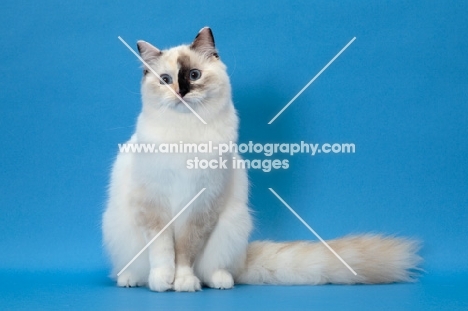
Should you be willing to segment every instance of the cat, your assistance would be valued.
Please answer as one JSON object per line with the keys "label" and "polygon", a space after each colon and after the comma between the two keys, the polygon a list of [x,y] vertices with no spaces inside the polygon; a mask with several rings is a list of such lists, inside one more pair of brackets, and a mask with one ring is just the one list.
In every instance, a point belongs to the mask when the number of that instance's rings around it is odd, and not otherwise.
{"label": "cat", "polygon": [[[279,243],[266,241],[249,243],[249,235],[253,227],[251,214],[248,207],[248,177],[245,169],[187,169],[186,162],[194,154],[130,153],[119,153],[113,166],[108,193],[108,203],[102,219],[103,240],[113,266],[112,276],[121,287],[148,286],[151,290],[161,292],[170,290],[191,292],[201,290],[202,285],[219,289],[230,289],[236,284],[251,284],[312,285],[330,283],[344,284],[412,281],[421,259],[417,253],[419,244],[408,239],[366,234],[346,237],[327,242],[358,274],[353,274],[322,243],[300,242]],[[167,50],[160,50],[146,41],[138,41],[137,45],[140,56],[151,68],[144,66],[141,86],[142,110],[138,118],[135,133],[127,143],[204,143],[211,141],[215,144],[236,142],[238,137],[238,117],[231,98],[231,85],[226,69],[218,54],[211,28],[204,27],[191,44],[178,46]],[[117,273],[203,188],[207,189],[129,266],[117,277]],[[219,158],[214,152],[196,155],[207,160]],[[234,157],[241,159],[237,153],[223,155],[228,162]],[[205,124],[179,99],[184,100],[201,118]]]}

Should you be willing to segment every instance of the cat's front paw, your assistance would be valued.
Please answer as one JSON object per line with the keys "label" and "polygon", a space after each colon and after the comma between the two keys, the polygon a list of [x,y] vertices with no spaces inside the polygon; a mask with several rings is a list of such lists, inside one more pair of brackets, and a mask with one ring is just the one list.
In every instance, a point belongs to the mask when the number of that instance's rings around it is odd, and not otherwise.
{"label": "cat's front paw", "polygon": [[200,281],[193,273],[185,273],[181,275],[176,275],[174,283],[174,290],[180,292],[193,292],[201,290],[201,286]]}
{"label": "cat's front paw", "polygon": [[228,271],[220,269],[214,272],[211,278],[211,280],[207,285],[211,287],[211,288],[224,289],[231,289],[234,285],[234,281],[232,276]]}
{"label": "cat's front paw", "polygon": [[163,292],[172,289],[174,278],[174,269],[169,267],[162,267],[156,268],[151,269],[148,280],[148,284],[149,288],[153,291]]}
{"label": "cat's front paw", "polygon": [[145,281],[141,279],[140,279],[131,272],[127,270],[121,273],[121,275],[117,277],[117,285],[120,287],[132,287],[141,286],[145,285]]}

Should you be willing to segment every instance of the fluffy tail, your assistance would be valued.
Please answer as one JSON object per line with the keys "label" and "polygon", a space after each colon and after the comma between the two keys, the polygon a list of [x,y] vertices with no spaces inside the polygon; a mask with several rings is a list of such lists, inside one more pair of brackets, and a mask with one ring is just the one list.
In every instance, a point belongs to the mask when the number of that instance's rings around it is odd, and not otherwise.
{"label": "fluffy tail", "polygon": [[366,283],[370,284],[381,283],[405,282],[414,280],[421,259],[417,254],[419,247],[417,242],[400,238],[384,237],[377,235],[359,235],[357,236],[350,236],[335,240],[331,240],[327,242],[358,275],[355,275],[324,245],[319,242],[315,243],[303,242],[276,243],[267,241],[251,243],[248,248],[247,258],[245,268],[236,278],[236,283],[245,284],[312,285],[330,283],[343,284]]}

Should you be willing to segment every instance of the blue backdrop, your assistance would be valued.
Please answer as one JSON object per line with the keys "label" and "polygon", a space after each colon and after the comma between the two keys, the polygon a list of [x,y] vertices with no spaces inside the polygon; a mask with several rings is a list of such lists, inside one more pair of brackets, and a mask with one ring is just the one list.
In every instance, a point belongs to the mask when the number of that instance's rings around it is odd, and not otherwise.
{"label": "blue backdrop", "polygon": [[[0,269],[15,279],[11,271],[75,270],[100,271],[104,283],[108,264],[101,248],[100,219],[105,203],[109,170],[117,151],[117,144],[123,142],[132,134],[140,106],[139,84],[141,73],[139,62],[116,37],[120,36],[134,47],[137,40],[144,39],[161,48],[191,42],[200,28],[207,25],[212,28],[221,58],[227,65],[232,84],[234,101],[241,118],[240,141],[267,142],[355,143],[355,154],[299,155],[288,157],[291,168],[267,173],[251,170],[251,205],[257,221],[253,239],[317,239],[266,189],[271,186],[326,240],[351,233],[378,232],[413,237],[423,241],[424,268],[430,276],[467,273],[468,197],[468,140],[468,42],[467,3],[460,1],[348,1],[340,3],[327,1],[274,1],[201,2],[143,1],[139,2],[105,1],[101,3],[49,1],[34,3],[4,0],[0,6],[1,75],[0,80],[1,128],[0,223]],[[272,125],[267,122],[353,37],[357,39]],[[14,292],[0,303],[8,303]],[[447,299],[464,305],[458,298]]]}

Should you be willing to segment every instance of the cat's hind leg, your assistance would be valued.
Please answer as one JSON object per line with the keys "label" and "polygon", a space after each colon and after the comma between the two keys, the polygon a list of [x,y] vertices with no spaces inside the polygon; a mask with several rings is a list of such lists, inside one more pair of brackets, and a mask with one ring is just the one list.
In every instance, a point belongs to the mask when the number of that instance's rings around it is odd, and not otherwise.
{"label": "cat's hind leg", "polygon": [[143,253],[128,267],[119,275],[117,275],[134,257],[145,245],[145,241],[141,233],[138,229],[133,226],[128,218],[118,215],[113,209],[108,209],[104,215],[103,222],[104,241],[110,255],[113,267],[112,277],[116,278],[118,287],[125,287],[146,286],[149,272],[149,264],[147,250]]}
{"label": "cat's hind leg", "polygon": [[149,263],[147,251],[142,254],[124,271],[118,277],[117,275],[134,257],[146,244],[144,237],[140,229],[136,224],[134,220],[134,214],[131,207],[130,192],[130,179],[131,154],[119,154],[114,165],[109,190],[109,199],[106,210],[103,215],[102,223],[103,241],[113,266],[112,273],[112,277],[116,279],[118,286],[126,287],[143,286],[147,283],[149,271]]}

